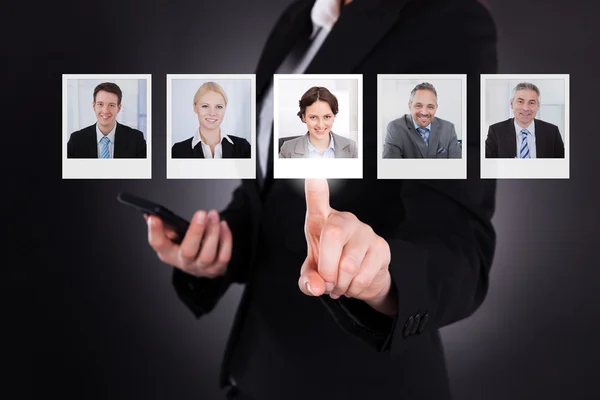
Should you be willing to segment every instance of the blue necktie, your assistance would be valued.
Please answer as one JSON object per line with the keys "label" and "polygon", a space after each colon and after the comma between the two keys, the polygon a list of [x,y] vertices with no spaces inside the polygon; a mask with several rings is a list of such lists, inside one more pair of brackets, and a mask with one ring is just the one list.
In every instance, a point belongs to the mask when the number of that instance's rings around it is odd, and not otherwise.
{"label": "blue necktie", "polygon": [[427,128],[423,128],[419,127],[417,130],[422,137],[425,142],[425,143],[428,147],[428,143],[429,131]]}
{"label": "blue necktie", "polygon": [[112,158],[110,157],[109,146],[110,140],[108,137],[104,136],[101,140],[102,145],[103,145],[101,150],[100,157],[101,158]]}
{"label": "blue necktie", "polygon": [[521,132],[523,136],[523,137],[520,150],[520,158],[530,158],[530,154],[528,145],[527,136],[529,133],[527,129],[523,129]]}

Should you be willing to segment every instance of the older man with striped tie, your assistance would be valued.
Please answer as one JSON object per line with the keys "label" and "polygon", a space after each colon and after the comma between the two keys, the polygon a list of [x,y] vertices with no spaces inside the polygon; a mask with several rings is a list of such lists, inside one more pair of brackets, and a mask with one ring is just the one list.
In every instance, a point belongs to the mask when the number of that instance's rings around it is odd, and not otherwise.
{"label": "older man with striped tie", "polygon": [[514,117],[490,126],[485,144],[486,150],[486,158],[564,158],[564,143],[559,130],[557,126],[535,118],[540,107],[540,90],[534,83],[523,82],[516,85],[513,89],[510,104]]}

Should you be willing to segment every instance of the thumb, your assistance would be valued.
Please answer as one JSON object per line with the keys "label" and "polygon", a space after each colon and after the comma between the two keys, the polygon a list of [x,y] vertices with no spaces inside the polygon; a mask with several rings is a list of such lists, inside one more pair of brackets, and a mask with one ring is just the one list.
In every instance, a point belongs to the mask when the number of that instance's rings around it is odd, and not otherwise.
{"label": "thumb", "polygon": [[305,295],[314,296],[320,296],[326,292],[326,284],[322,277],[319,275],[317,265],[315,259],[310,252],[309,253],[301,269],[301,273],[298,282],[299,288]]}
{"label": "thumb", "polygon": [[326,179],[305,179],[305,194],[307,210],[307,216],[319,216],[325,218],[329,216],[331,210],[329,202],[329,187]]}

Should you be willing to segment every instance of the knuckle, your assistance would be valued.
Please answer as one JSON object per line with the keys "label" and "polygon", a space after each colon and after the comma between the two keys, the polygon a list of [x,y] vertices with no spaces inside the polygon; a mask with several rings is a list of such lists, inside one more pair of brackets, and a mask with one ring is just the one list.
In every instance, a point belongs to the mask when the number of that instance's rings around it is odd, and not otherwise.
{"label": "knuckle", "polygon": [[336,222],[325,225],[322,235],[325,239],[330,241],[341,242],[344,236],[344,228]]}
{"label": "knuckle", "polygon": [[195,258],[196,254],[196,252],[188,248],[180,248],[179,254],[179,258],[182,260],[187,261],[192,260]]}
{"label": "knuckle", "polygon": [[339,265],[340,271],[341,271],[349,275],[353,276],[358,272],[359,268],[359,264],[357,260],[353,257],[349,256],[346,256],[341,259],[340,266]]}
{"label": "knuckle", "polygon": [[369,287],[371,283],[371,279],[368,276],[364,275],[358,275],[354,278],[353,283],[354,285],[361,289],[365,289]]}
{"label": "knuckle", "polygon": [[207,265],[212,264],[215,260],[215,253],[210,251],[208,252],[202,252],[198,258],[198,261],[202,264]]}
{"label": "knuckle", "polygon": [[231,259],[231,254],[227,253],[229,254],[222,254],[218,257],[217,262],[220,264],[227,265]]}

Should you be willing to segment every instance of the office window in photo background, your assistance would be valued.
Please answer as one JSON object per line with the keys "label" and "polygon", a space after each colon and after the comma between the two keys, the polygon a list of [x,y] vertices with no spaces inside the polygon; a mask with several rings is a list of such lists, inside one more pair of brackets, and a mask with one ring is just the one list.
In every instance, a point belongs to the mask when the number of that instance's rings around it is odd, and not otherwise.
{"label": "office window in photo background", "polygon": [[94,88],[99,84],[105,82],[112,82],[118,85],[121,89],[123,94],[121,110],[117,116],[117,122],[142,131],[147,141],[147,81],[143,79],[72,79],[67,81],[67,126],[69,135],[74,132],[93,124],[96,122],[96,116],[92,105]]}

